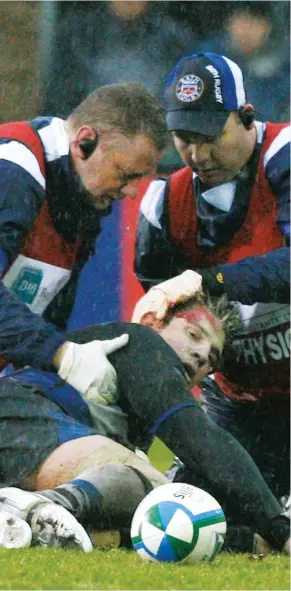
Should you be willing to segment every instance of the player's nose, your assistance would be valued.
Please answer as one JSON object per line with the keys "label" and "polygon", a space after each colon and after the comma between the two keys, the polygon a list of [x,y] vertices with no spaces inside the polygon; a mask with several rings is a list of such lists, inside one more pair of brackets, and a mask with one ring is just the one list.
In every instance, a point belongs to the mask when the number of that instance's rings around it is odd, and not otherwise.
{"label": "player's nose", "polygon": [[209,363],[210,347],[208,343],[206,342],[202,342],[198,345],[200,346],[196,348],[196,350],[191,352],[191,356],[198,369],[199,369],[208,365]]}
{"label": "player's nose", "polygon": [[199,144],[191,144],[189,148],[190,149],[191,159],[194,164],[198,165],[202,165],[208,162],[210,158],[210,148],[209,144],[203,143]]}

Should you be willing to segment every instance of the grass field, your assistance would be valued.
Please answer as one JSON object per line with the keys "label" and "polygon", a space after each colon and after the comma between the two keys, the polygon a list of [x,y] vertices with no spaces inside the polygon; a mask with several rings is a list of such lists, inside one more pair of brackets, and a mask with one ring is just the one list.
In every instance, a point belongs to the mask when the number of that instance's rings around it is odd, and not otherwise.
{"label": "grass field", "polygon": [[173,589],[212,590],[290,590],[289,573],[289,558],[281,555],[271,555],[263,560],[250,561],[247,555],[231,555],[221,552],[212,563],[197,563],[197,565],[174,565],[144,563],[134,551],[123,551],[115,549],[103,551],[95,549],[92,554],[85,554],[74,551],[32,549],[19,550],[17,551],[0,549],[0,590],[132,590],[136,589],[145,590]]}
{"label": "grass field", "polygon": [[[159,590],[187,590],[290,590],[290,562],[287,556],[273,554],[261,560],[250,560],[248,555],[232,555],[222,551],[212,563],[198,563],[194,565],[145,563],[134,551],[117,549],[113,542],[117,539],[112,535],[103,536],[103,542],[112,545],[106,549],[102,550],[96,548],[90,555],[70,550],[47,550],[34,548],[15,551],[0,549],[0,590],[7,590]],[[151,460],[162,470],[168,467],[172,459],[172,453],[156,439],[150,451]]]}

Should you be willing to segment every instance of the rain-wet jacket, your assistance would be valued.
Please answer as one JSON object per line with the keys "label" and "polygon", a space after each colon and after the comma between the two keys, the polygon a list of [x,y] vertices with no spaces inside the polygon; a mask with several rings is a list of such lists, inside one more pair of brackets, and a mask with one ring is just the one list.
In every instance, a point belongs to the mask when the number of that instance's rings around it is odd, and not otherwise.
{"label": "rain-wet jacket", "polygon": [[14,122],[0,126],[0,267],[2,279],[0,283],[0,350],[9,360],[21,365],[30,365],[44,369],[51,369],[51,361],[57,349],[66,339],[66,325],[74,304],[79,274],[88,258],[94,251],[96,237],[100,229],[99,213],[82,201],[78,181],[70,165],[69,144],[63,120],[56,118],[37,118],[29,122]]}

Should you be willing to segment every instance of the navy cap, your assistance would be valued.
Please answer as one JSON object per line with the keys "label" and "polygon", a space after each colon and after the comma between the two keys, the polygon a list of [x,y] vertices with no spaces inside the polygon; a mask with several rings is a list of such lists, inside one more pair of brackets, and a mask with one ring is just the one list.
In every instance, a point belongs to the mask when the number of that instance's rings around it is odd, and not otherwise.
{"label": "navy cap", "polygon": [[242,71],[236,63],[224,56],[212,53],[198,53],[186,57],[180,60],[171,72],[166,84],[164,95],[168,130],[173,131],[177,130],[192,131],[204,135],[215,136],[221,131],[231,111],[235,111],[246,102]]}

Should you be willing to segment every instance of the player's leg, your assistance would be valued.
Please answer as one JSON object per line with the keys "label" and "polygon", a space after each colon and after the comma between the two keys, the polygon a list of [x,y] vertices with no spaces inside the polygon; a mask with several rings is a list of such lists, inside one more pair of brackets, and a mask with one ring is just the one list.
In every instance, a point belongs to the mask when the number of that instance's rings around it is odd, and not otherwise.
{"label": "player's leg", "polygon": [[273,493],[279,501],[283,497],[288,497],[290,490],[290,404],[289,399],[278,397],[274,400],[265,402],[261,401],[257,404],[250,416],[247,426],[248,440],[247,448],[251,456],[252,456]]}
{"label": "player's leg", "polygon": [[[10,513],[12,521],[16,521],[19,526],[18,531],[21,536],[20,520],[24,517],[32,528],[33,542],[39,545],[48,545],[47,541],[42,536],[42,532],[50,530],[49,545],[73,545],[87,550],[91,544],[85,531],[75,518],[66,511],[60,512],[60,507],[51,503],[47,511],[48,502],[42,503],[41,511],[28,511],[33,505],[35,510],[40,504],[39,498],[30,498],[21,496],[16,502],[11,490],[7,491],[7,487],[19,486],[20,481],[33,471],[52,451],[66,439],[71,439],[93,433],[93,430],[73,420],[51,401],[46,399],[40,390],[30,384],[22,384],[10,378],[1,378],[0,383],[0,467],[0,513],[3,517],[0,524],[3,541],[10,535],[7,526],[15,524],[5,520],[5,514]],[[27,527],[23,526],[23,539],[26,538]],[[16,540],[12,547],[18,547],[20,542]],[[17,512],[17,502],[19,506]]]}
{"label": "player's leg", "polygon": [[[2,484],[18,484],[22,475],[21,486],[29,487],[27,475],[34,471],[29,468],[40,463],[43,458],[49,456],[50,449],[66,448],[65,443],[72,444],[77,438],[97,432],[75,421],[47,399],[47,395],[59,401],[61,389],[50,376],[31,370],[17,373],[17,379],[5,378],[2,382],[2,409],[5,417],[4,407],[8,397],[13,402],[10,411],[10,422],[13,422],[13,433],[7,424],[7,430],[11,435],[10,442],[13,452],[9,458],[5,456],[5,445],[0,446],[1,458],[5,467]],[[100,458],[101,437],[95,445],[98,457],[98,474],[87,474],[82,479],[82,487],[72,484],[76,498],[72,507],[64,501],[63,506],[83,517],[88,508],[101,516],[99,501],[104,495],[105,501],[102,505],[102,515],[105,520],[115,519],[114,508],[118,507],[118,521],[120,525],[131,517],[137,505],[147,492],[149,481],[151,486],[166,482],[164,476],[154,469],[147,461],[141,460],[138,456],[115,442],[115,448],[107,453],[108,461],[118,461],[120,450],[124,465],[102,467],[104,449]],[[39,519],[30,520],[33,526],[34,543],[62,545],[64,541],[61,537],[61,528],[54,528],[54,538],[48,534],[47,522],[51,512],[60,521],[61,515],[53,509],[52,505],[39,509],[39,500],[36,498],[38,505],[33,504],[33,514]],[[81,466],[76,448],[72,454],[67,454],[66,459],[61,461],[62,483],[74,475],[80,475]],[[34,499],[18,494],[17,501],[22,511],[17,514],[26,515],[25,510]],[[16,500],[11,490],[2,489],[2,499],[6,498],[6,508]],[[86,507],[88,480],[88,476],[92,498]],[[58,498],[48,493],[47,497],[58,502],[64,491],[58,491]],[[80,450],[82,458],[88,456],[88,447],[86,442],[84,448]],[[50,487],[56,486],[51,475],[56,473],[51,471],[50,480],[45,486]],[[19,439],[27,443],[21,450],[17,443]],[[69,469],[69,475],[63,469],[64,463]],[[21,451],[25,454],[25,459],[21,461]],[[96,479],[100,487],[95,490]],[[39,532],[39,521],[43,523]],[[143,469],[139,473],[139,463]],[[150,475],[151,481],[143,473]],[[128,460],[131,467],[125,465]],[[38,488],[38,484],[29,488]],[[49,392],[44,392],[48,386]],[[19,463],[22,469],[18,471]],[[119,498],[116,502],[116,493]],[[108,440],[103,439],[108,445]]]}
{"label": "player's leg", "polygon": [[[201,398],[202,406],[206,413],[215,423],[229,432],[239,441],[252,457],[269,487],[278,500],[284,495],[288,494],[290,483],[290,423],[289,404],[288,400],[277,397],[276,400],[241,402],[232,399],[224,394],[214,380],[210,378],[206,378],[203,383],[203,389]],[[229,527],[226,541],[232,549],[244,551],[251,549],[252,543],[252,533],[248,533],[244,524],[238,525],[238,516],[234,516],[232,520],[233,525]],[[255,547],[267,545],[257,534],[255,538],[259,539],[259,544],[255,541]],[[276,424],[280,425],[280,429],[274,427],[274,411],[276,415]]]}
{"label": "player's leg", "polygon": [[67,442],[56,449],[50,455],[31,475],[23,480],[21,484],[25,488],[41,490],[43,494],[55,502],[61,504],[74,514],[78,520],[94,529],[114,528],[119,530],[129,525],[136,507],[151,489],[167,482],[166,477],[150,464],[148,460],[122,445],[103,436],[95,435]]}
{"label": "player's leg", "polygon": [[[290,404],[288,398],[277,396],[276,398],[251,402],[240,402],[232,399],[224,394],[214,380],[207,378],[203,381],[202,406],[208,416],[217,424],[232,434],[244,447],[255,461],[268,485],[277,499],[289,495],[290,477]],[[274,413],[276,413],[276,424],[274,424]]]}

